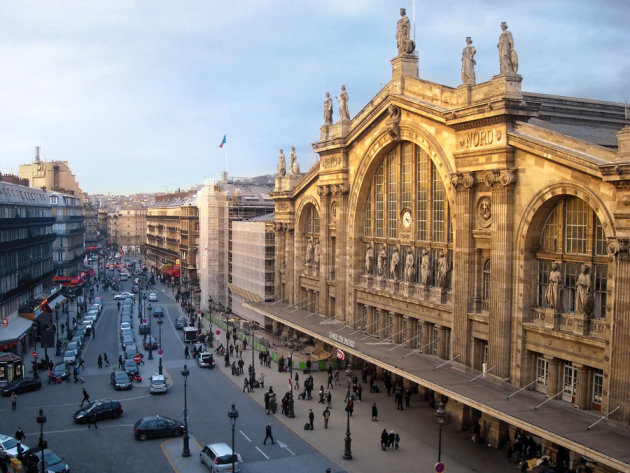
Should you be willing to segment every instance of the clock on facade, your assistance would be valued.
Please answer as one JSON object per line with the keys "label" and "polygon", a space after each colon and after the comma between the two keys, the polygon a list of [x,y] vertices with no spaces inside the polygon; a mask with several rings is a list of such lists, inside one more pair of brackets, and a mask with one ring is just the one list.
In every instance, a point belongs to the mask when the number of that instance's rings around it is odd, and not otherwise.
{"label": "clock on facade", "polygon": [[410,228],[412,222],[412,218],[410,210],[404,210],[402,214],[402,223],[405,228]]}

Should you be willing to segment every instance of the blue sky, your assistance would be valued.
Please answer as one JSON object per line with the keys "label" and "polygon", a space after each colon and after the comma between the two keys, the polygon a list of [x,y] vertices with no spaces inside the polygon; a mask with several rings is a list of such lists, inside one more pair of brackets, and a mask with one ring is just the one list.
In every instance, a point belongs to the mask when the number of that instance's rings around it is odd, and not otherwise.
{"label": "blue sky", "polygon": [[[19,165],[33,160],[35,146],[40,146],[44,160],[67,160],[83,191],[90,193],[165,192],[201,183],[205,177],[218,177],[224,169],[227,149],[228,171],[232,177],[274,173],[279,149],[294,146],[303,172],[316,161],[310,144],[319,138],[325,92],[335,97],[345,83],[352,117],[392,78],[390,60],[396,55],[395,30],[401,6],[412,16],[412,1],[368,0],[250,0],[240,1],[164,0],[0,1],[0,8],[0,171],[16,173]],[[488,80],[499,71],[496,45],[503,20],[513,34],[525,91],[564,95],[619,102],[630,101],[630,2],[623,0],[416,1],[416,40],[421,78],[455,87],[460,84],[460,59],[466,36],[471,36],[477,51],[477,83]],[[218,146],[225,133],[228,141],[223,151]],[[339,119],[336,104],[333,119]]]}

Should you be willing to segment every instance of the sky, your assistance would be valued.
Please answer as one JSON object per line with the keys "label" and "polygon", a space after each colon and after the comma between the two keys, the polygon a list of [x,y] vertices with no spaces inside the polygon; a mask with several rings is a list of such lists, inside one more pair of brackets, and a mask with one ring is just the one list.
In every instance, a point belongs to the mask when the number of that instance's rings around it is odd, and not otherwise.
{"label": "sky", "polygon": [[[337,97],[342,83],[347,87],[351,117],[358,113],[391,78],[391,60],[397,53],[395,35],[400,6],[413,18],[413,0],[137,0],[19,0],[0,0],[0,173],[17,173],[20,164],[33,162],[36,146],[40,146],[42,159],[67,161],[83,192],[122,194],[175,191],[203,183],[206,178],[219,178],[225,167],[233,178],[275,173],[279,150],[294,146],[302,172],[317,162],[311,144],[319,139],[325,92]],[[622,0],[440,0],[415,0],[415,32],[420,78],[454,87],[460,86],[461,53],[467,36],[471,36],[477,51],[476,82],[485,82],[500,72],[496,48],[502,20],[507,22],[514,39],[524,91],[619,102],[630,101],[630,1]],[[226,146],[218,148],[225,134]],[[336,104],[333,120],[339,117]]]}

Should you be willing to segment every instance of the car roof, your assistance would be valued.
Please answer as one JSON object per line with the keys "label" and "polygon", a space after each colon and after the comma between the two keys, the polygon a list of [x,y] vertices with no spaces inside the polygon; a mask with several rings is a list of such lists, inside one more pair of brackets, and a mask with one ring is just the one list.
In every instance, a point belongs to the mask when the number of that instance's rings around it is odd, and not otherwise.
{"label": "car roof", "polygon": [[166,376],[158,374],[155,374],[151,376],[151,379],[160,379],[164,380]]}
{"label": "car roof", "polygon": [[229,455],[233,454],[232,453],[232,449],[225,443],[215,443],[211,444],[208,444],[205,446],[211,449],[215,452],[216,452],[218,456]]}

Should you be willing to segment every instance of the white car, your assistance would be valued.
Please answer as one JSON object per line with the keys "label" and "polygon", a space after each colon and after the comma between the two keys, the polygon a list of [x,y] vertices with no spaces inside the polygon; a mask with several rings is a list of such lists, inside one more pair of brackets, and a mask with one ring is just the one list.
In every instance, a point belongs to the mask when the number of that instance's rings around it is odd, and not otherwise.
{"label": "white car", "polygon": [[124,292],[114,295],[114,299],[116,300],[120,300],[134,297],[134,294],[127,292]]}
{"label": "white car", "polygon": [[[5,435],[0,434],[0,451],[4,452],[10,457],[16,457],[18,453],[17,448],[18,441],[13,437]],[[29,447],[22,443],[21,446],[24,450],[22,451],[28,451]]]}
{"label": "white car", "polygon": [[128,322],[122,322],[120,326],[120,330],[131,330],[131,324]]}
{"label": "white car", "polygon": [[68,364],[75,364],[76,362],[76,353],[71,349],[68,350],[64,352],[63,361]]}
{"label": "white car", "polygon": [[148,297],[148,301],[153,302],[157,302],[158,300],[157,293],[153,292],[151,292]]}

